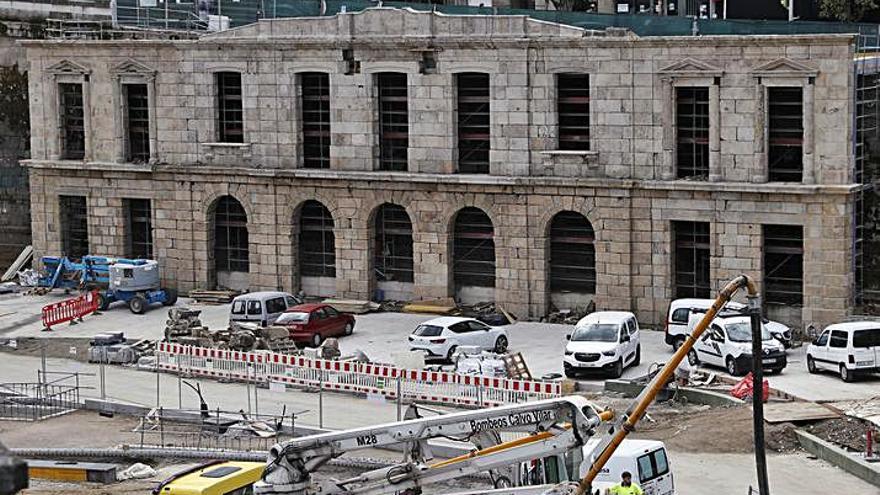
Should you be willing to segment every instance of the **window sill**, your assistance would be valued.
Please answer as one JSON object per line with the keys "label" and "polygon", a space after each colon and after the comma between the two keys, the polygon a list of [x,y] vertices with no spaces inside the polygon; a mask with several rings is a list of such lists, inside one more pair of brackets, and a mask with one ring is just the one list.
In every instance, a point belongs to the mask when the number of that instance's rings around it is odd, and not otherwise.
{"label": "window sill", "polygon": [[594,157],[598,157],[598,151],[592,150],[547,150],[538,152],[543,155],[554,156],[568,156],[575,157],[579,156],[587,158]]}
{"label": "window sill", "polygon": [[202,143],[203,146],[215,148],[241,149],[251,148],[252,143],[238,143],[216,142],[209,142],[207,143]]}
{"label": "window sill", "polygon": [[592,150],[547,150],[538,152],[543,157],[544,166],[554,168],[561,166],[575,167],[579,168],[584,167],[588,169],[597,169],[599,164],[599,152]]}

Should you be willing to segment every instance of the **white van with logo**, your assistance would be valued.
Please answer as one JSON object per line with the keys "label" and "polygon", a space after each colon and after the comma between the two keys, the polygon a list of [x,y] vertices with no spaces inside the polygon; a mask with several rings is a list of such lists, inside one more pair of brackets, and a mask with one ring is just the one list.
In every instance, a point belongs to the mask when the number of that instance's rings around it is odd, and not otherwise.
{"label": "white van with logo", "polygon": [[880,322],[861,321],[833,324],[827,327],[807,348],[807,368],[810,373],[817,373],[822,370],[828,370],[838,373],[841,379],[846,382],[852,382],[858,374],[880,372]]}
{"label": "white van with logo", "polygon": [[240,295],[234,298],[231,305],[229,317],[230,325],[234,322],[244,323],[245,322],[258,324],[263,327],[273,324],[278,317],[288,309],[302,303],[301,299],[288,293],[280,292],[255,292]]}
{"label": "white van with logo", "polygon": [[[689,324],[691,315],[696,314],[703,315],[715,301],[711,299],[703,299],[687,298],[685,299],[678,299],[671,302],[667,312],[665,324],[665,343],[677,350],[689,334]],[[780,341],[788,349],[792,344],[792,333],[789,327],[781,323],[764,318],[764,324],[776,340]],[[722,312],[729,313],[743,313],[746,309],[746,305],[731,300],[722,308]]]}
{"label": "white van with logo", "polygon": [[[752,334],[750,317],[734,313],[722,313],[712,321],[709,327],[695,343],[688,357],[692,366],[701,363],[724,368],[730,375],[739,376],[752,369]],[[774,373],[779,373],[787,366],[787,357],[783,344],[773,338],[766,326],[762,324],[762,368]],[[693,314],[689,324],[690,333],[702,318],[703,314]]]}

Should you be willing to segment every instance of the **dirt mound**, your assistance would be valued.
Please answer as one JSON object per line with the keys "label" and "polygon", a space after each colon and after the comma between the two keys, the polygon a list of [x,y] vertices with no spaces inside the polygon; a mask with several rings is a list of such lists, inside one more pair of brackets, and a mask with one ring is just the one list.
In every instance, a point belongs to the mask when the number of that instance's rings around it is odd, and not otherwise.
{"label": "dirt mound", "polygon": [[[672,412],[650,411],[654,422],[641,421],[634,436],[638,438],[649,438],[663,441],[669,449],[690,452],[733,453],[748,453],[754,450],[752,422],[752,412],[749,407],[739,407],[715,408],[692,412]],[[790,452],[800,448],[794,432],[795,426],[789,423],[778,425],[765,425],[765,444],[768,449],[779,452]]]}

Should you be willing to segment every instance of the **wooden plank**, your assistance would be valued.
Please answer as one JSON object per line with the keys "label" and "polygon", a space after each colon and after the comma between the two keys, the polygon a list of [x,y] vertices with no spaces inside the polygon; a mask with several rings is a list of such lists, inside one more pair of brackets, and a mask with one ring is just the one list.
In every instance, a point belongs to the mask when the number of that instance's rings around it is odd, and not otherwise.
{"label": "wooden plank", "polygon": [[12,279],[27,261],[30,260],[33,255],[33,249],[31,245],[27,245],[0,279],[0,282],[6,282]]}
{"label": "wooden plank", "polygon": [[454,312],[457,308],[454,306],[445,306],[420,303],[407,304],[402,308],[402,312],[407,313],[422,313],[433,314],[448,315]]}
{"label": "wooden plank", "polygon": [[767,423],[797,422],[806,421],[814,421],[837,418],[840,414],[820,404],[809,402],[770,402],[764,405],[764,418]]}

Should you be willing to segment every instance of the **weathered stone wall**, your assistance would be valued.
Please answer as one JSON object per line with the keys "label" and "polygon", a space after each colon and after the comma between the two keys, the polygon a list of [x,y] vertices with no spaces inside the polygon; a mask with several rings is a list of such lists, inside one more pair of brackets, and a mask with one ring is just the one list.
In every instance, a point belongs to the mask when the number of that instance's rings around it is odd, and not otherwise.
{"label": "weathered stone wall", "polygon": [[[168,282],[186,290],[213,282],[208,212],[216,199],[229,193],[241,202],[249,217],[251,288],[298,289],[297,214],[304,200],[322,201],[334,217],[337,261],[336,294],[340,297],[369,298],[376,287],[372,266],[372,214],[384,201],[404,206],[412,219],[415,262],[414,297],[418,299],[451,296],[450,243],[454,214],[466,205],[483,209],[495,227],[497,302],[521,315],[541,316],[548,308],[547,229],[554,214],[565,209],[584,213],[596,231],[597,308],[635,310],[643,322],[660,322],[671,295],[671,220],[697,220],[711,222],[713,287],[743,272],[761,279],[761,225],[772,222],[805,226],[805,307],[793,309],[797,318],[824,324],[844,315],[851,306],[852,116],[852,38],[840,35],[671,38],[616,37],[517,17],[456,17],[380,9],[333,17],[267,21],[192,41],[28,43],[32,124],[31,196],[34,204],[34,242],[40,252],[59,252],[57,195],[70,193],[89,196],[91,251],[113,253],[122,248],[121,197],[148,197],[153,200],[155,249]],[[767,183],[765,132],[765,88],[780,84],[805,88],[805,175],[801,184]],[[455,74],[475,71],[491,74],[491,175],[455,175]],[[671,92],[679,85],[710,86],[712,128],[709,181],[675,181]],[[409,173],[377,172],[375,72],[396,71],[408,73],[410,121]],[[296,73],[328,71],[331,83],[331,171],[300,170]],[[555,75],[562,72],[589,72],[591,88],[591,150],[558,153]],[[142,79],[150,87],[155,136],[151,165],[123,164],[121,80]],[[59,160],[57,83],[62,80],[82,80],[86,95],[88,144],[84,163]],[[246,139],[244,145],[217,145],[213,71],[242,71]],[[427,50],[437,61],[435,73],[422,73],[418,64]],[[352,50],[358,71],[343,59],[343,50]]]}
{"label": "weathered stone wall", "polygon": [[405,207],[413,224],[415,282],[413,288],[415,299],[430,299],[453,295],[449,265],[452,218],[462,207],[475,206],[486,211],[495,225],[496,261],[496,301],[520,315],[543,316],[549,305],[547,258],[549,222],[556,213],[567,210],[585,214],[596,231],[597,309],[634,309],[643,322],[660,323],[671,295],[671,221],[710,221],[712,241],[712,287],[717,290],[732,277],[744,273],[761,280],[761,223],[805,225],[805,302],[802,316],[806,321],[827,322],[844,315],[849,305],[850,233],[844,219],[850,208],[846,188],[828,188],[821,193],[805,190],[783,192],[781,188],[729,187],[723,191],[678,190],[660,185],[648,187],[627,181],[542,180],[511,186],[499,181],[445,184],[428,177],[368,181],[343,173],[303,171],[273,174],[232,174],[220,168],[205,168],[196,173],[181,167],[162,167],[148,174],[125,167],[115,172],[34,167],[31,172],[35,244],[53,253],[60,250],[57,203],[59,194],[88,195],[92,252],[111,254],[122,250],[122,198],[150,197],[153,201],[155,247],[167,283],[185,290],[203,286],[211,277],[208,209],[216,198],[229,193],[241,202],[248,214],[251,289],[300,289],[297,271],[297,210],[305,200],[320,200],[332,213],[335,225],[337,268],[336,291],[340,298],[370,298],[377,286],[372,274],[371,228],[376,209],[386,201]]}

